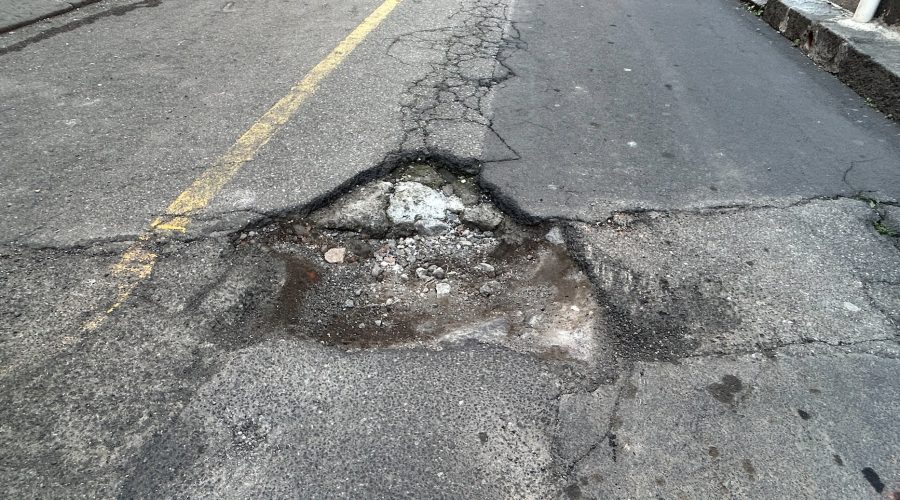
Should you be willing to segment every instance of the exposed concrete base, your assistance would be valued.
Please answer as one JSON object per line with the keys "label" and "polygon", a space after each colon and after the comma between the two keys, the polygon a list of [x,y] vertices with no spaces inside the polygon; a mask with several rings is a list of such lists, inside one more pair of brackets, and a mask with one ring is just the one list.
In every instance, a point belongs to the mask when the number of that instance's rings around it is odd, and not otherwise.
{"label": "exposed concrete base", "polygon": [[769,0],[765,5],[764,20],[798,45],[812,59],[856,91],[874,106],[891,117],[900,117],[900,34],[878,24],[853,22],[851,13],[823,0]]}

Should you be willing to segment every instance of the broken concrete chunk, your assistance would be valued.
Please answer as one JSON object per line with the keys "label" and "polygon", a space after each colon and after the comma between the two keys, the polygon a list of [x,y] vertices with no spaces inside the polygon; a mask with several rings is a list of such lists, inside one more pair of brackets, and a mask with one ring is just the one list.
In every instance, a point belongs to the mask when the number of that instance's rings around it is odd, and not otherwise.
{"label": "broken concrete chunk", "polygon": [[441,193],[420,183],[412,182],[399,182],[396,187],[394,192],[390,197],[387,214],[391,222],[395,224],[412,224],[417,220],[439,220],[445,218],[447,209],[446,197]]}
{"label": "broken concrete chunk", "polygon": [[482,230],[493,230],[499,226],[503,219],[502,214],[495,208],[491,205],[486,203],[482,203],[475,206],[466,208],[461,215],[461,220],[471,224]]}
{"label": "broken concrete chunk", "polygon": [[346,249],[342,247],[332,248],[328,250],[324,253],[324,258],[327,262],[332,264],[343,263],[346,255]]}
{"label": "broken concrete chunk", "polygon": [[500,291],[501,286],[499,282],[495,281],[489,281],[481,286],[479,290],[480,293],[485,296],[489,296]]}
{"label": "broken concrete chunk", "polygon": [[317,211],[310,216],[311,220],[318,226],[330,229],[360,231],[378,235],[385,233],[390,228],[390,222],[387,216],[388,194],[393,186],[390,182],[378,181],[360,187],[338,200],[333,204]]}
{"label": "broken concrete chunk", "polygon": [[454,196],[447,196],[441,192],[416,182],[401,182],[396,185],[394,193],[390,196],[387,211],[387,215],[391,223],[401,230],[415,229],[418,233],[424,236],[431,236],[449,231],[450,227],[447,223],[449,212],[458,212],[464,209],[462,202]]}
{"label": "broken concrete chunk", "polygon": [[461,199],[455,196],[451,195],[450,196],[446,196],[448,209],[451,213],[458,214],[464,211],[466,208]]}

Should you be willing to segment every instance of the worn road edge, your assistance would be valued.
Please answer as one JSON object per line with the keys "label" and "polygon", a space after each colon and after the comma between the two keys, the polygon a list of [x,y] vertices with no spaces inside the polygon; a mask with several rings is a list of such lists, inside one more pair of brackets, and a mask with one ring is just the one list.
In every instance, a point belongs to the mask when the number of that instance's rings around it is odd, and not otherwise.
{"label": "worn road edge", "polygon": [[794,42],[814,61],[862,96],[870,104],[891,118],[900,120],[900,35],[876,23],[857,23],[851,20],[851,13],[822,0],[767,0],[762,15],[763,20]]}

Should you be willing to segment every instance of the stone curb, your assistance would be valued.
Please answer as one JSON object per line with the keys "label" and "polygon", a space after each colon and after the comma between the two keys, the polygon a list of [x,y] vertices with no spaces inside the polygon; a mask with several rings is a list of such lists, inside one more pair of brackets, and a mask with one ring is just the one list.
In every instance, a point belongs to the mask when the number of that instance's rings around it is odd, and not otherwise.
{"label": "stone curb", "polygon": [[888,116],[895,119],[900,118],[900,34],[876,23],[857,23],[851,20],[851,13],[824,0],[767,0],[762,18],[786,37],[794,41],[814,61],[833,74]]}
{"label": "stone curb", "polygon": [[0,34],[9,32],[17,29],[37,22],[78,8],[93,3],[99,2],[101,0],[72,0],[68,1],[48,1],[36,4],[24,1],[19,4],[20,12],[7,15],[7,12],[0,12]]}

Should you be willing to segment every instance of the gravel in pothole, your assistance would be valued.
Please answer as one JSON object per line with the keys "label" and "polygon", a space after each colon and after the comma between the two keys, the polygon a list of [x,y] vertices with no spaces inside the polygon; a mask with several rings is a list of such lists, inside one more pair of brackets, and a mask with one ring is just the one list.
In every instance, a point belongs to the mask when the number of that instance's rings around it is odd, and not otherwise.
{"label": "gravel in pothole", "polygon": [[396,346],[443,345],[471,340],[499,345],[553,359],[591,361],[597,348],[595,335],[596,307],[587,278],[568,256],[559,227],[522,227],[500,212],[479,189],[473,178],[419,163],[397,170],[390,178],[362,185],[306,218],[288,220],[240,235],[239,245],[258,245],[279,257],[285,266],[285,281],[269,322],[278,323],[292,334],[310,337],[325,344],[351,349]]}

